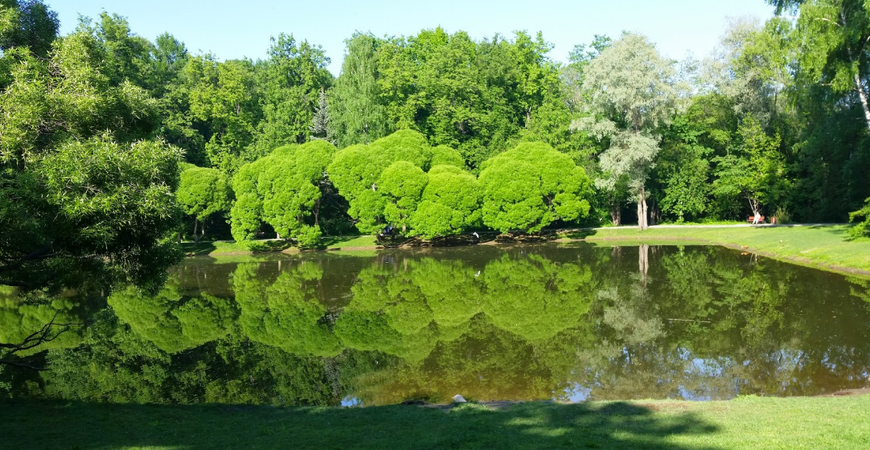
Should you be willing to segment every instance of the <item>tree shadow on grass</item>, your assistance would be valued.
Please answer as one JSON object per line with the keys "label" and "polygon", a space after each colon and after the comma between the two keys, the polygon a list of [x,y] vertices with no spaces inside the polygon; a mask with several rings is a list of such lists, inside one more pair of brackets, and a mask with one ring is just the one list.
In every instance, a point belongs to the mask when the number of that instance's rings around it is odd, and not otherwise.
{"label": "tree shadow on grass", "polygon": [[[717,427],[690,412],[658,413],[645,406],[631,403],[578,404],[528,403],[497,410],[470,404],[447,411],[437,408],[406,406],[359,408],[287,408],[213,405],[191,406],[152,406],[49,402],[0,402],[0,435],[4,436],[4,448],[69,448],[94,449],[140,447],[157,447],[195,449],[218,448],[302,448],[335,449],[355,448],[426,449],[465,448],[546,449],[551,448],[684,449],[669,438],[676,436],[701,439],[717,432]],[[715,449],[695,441],[691,448]]]}
{"label": "tree shadow on grass", "polygon": [[563,236],[568,239],[584,239],[588,237],[596,235],[596,230],[590,229],[578,229],[563,233]]}
{"label": "tree shadow on grass", "polygon": [[186,256],[207,256],[217,248],[213,242],[193,243],[186,243],[181,243],[181,248]]}

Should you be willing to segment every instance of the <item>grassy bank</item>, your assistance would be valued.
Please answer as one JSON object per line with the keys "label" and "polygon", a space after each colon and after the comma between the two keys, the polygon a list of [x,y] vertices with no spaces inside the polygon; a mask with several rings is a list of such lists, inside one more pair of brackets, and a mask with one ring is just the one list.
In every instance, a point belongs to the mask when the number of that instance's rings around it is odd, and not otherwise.
{"label": "grassy bank", "polygon": [[[182,249],[187,256],[210,256],[215,257],[233,255],[247,255],[251,254],[275,252],[295,253],[300,251],[291,241],[281,240],[258,240],[249,242],[217,241],[197,243],[189,242],[182,243]],[[374,236],[348,236],[346,237],[328,237],[321,240],[321,244],[313,250],[340,250],[371,249],[378,245]]]}
{"label": "grassy bank", "polygon": [[829,226],[728,227],[655,227],[642,232],[632,227],[610,228],[563,233],[562,237],[573,239],[583,239],[591,242],[613,240],[627,240],[633,242],[655,242],[665,240],[671,241],[684,239],[738,248],[776,258],[845,272],[852,271],[870,275],[870,239],[847,240],[846,230],[850,227],[841,225]]}
{"label": "grassy bank", "polygon": [[[728,246],[783,260],[839,271],[870,275],[870,238],[848,241],[846,232],[850,227],[845,225],[815,226],[740,227],[707,225],[708,226],[693,226],[654,227],[642,232],[633,227],[623,227],[587,229],[559,233],[554,236],[566,240],[584,240],[590,242],[614,241],[624,244],[693,242]],[[226,241],[207,242],[198,244],[188,243],[182,244],[187,256],[210,256],[215,257],[275,252],[295,253],[301,251],[286,240],[264,240],[245,243]],[[325,237],[318,249],[347,251],[374,250],[378,245],[374,236]]]}
{"label": "grassy bank", "polygon": [[5,449],[52,448],[108,449],[121,448],[309,448],[325,449],[368,448],[376,449],[483,448],[539,449],[543,448],[758,449],[870,449],[870,396],[857,397],[773,398],[744,398],[723,402],[596,402],[581,404],[524,403],[497,409],[479,405],[466,405],[449,410],[416,406],[399,406],[364,408],[283,408],[236,406],[148,406],[69,403],[0,403],[0,435]]}

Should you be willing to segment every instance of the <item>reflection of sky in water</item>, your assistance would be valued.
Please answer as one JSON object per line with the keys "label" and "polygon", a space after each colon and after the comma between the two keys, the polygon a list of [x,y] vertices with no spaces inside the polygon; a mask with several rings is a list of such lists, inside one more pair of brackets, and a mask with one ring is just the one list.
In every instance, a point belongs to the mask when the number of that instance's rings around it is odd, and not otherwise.
{"label": "reflection of sky in water", "polygon": [[343,398],[341,401],[341,406],[344,407],[351,407],[362,406],[362,402],[356,397],[351,397],[350,396]]}
{"label": "reflection of sky in water", "polygon": [[590,398],[591,390],[593,389],[581,385],[575,382],[572,386],[567,388],[564,392],[569,401],[574,402],[582,402],[587,400]]}

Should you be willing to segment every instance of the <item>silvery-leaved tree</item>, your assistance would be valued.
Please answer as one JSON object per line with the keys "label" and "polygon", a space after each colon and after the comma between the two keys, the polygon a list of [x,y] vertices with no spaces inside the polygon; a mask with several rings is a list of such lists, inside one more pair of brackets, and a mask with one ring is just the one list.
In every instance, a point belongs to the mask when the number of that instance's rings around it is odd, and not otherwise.
{"label": "silvery-leaved tree", "polygon": [[626,183],[637,201],[638,225],[641,230],[648,228],[645,183],[654,164],[659,148],[660,137],[657,130],[670,122],[674,114],[678,98],[673,61],[663,58],[647,38],[640,35],[627,33],[592,60],[585,69],[583,86],[587,99],[587,106],[591,115],[574,124],[575,128],[584,129],[600,140],[608,139],[610,146],[600,155],[599,163],[604,176],[595,182],[599,189],[611,190],[621,183]]}

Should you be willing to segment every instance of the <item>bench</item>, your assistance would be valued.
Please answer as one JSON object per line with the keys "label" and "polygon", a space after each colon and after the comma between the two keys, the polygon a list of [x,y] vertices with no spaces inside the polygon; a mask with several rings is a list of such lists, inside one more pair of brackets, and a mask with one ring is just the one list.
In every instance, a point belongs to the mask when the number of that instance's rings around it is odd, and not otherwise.
{"label": "bench", "polygon": [[[754,215],[751,215],[747,217],[747,222],[751,224],[754,220]],[[763,216],[759,216],[759,222],[757,223],[764,223],[765,219],[765,216],[761,215]]]}

